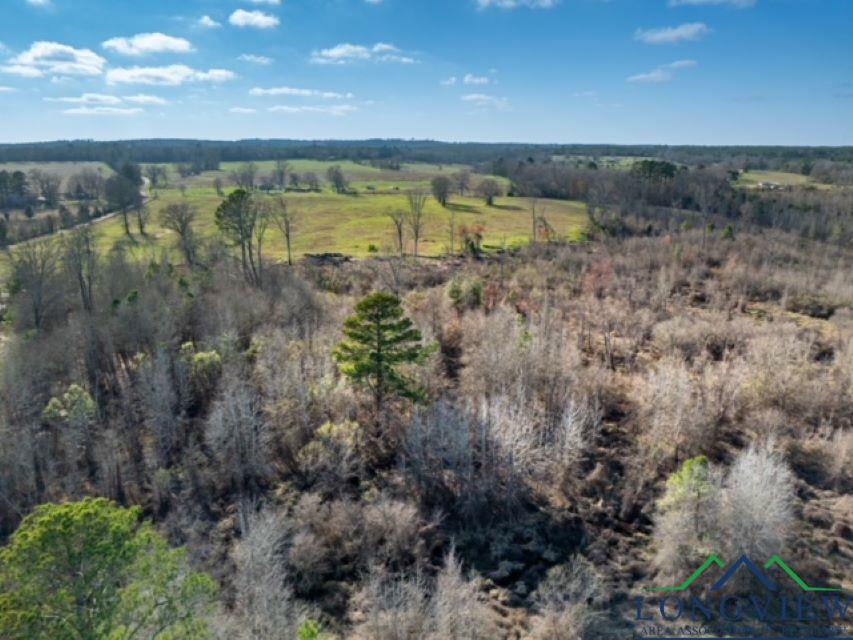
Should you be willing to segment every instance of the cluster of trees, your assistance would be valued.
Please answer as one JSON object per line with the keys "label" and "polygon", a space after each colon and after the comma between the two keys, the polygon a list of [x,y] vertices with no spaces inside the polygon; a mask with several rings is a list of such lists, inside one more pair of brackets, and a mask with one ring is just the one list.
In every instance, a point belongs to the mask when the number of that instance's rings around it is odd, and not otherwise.
{"label": "cluster of trees", "polygon": [[646,158],[653,157],[696,166],[735,162],[739,168],[794,169],[797,173],[805,167],[821,165],[847,167],[853,162],[853,147],[724,147],[641,145],[557,145],[465,143],[451,143],[389,139],[354,141],[249,140],[233,141],[170,140],[165,139],[104,142],[86,140],[0,145],[0,162],[79,161],[102,161],[114,166],[129,161],[140,163],[176,163],[202,166],[206,169],[218,168],[218,161],[274,160],[281,157],[327,160],[347,160],[362,161],[393,169],[403,162],[424,162],[432,164],[480,164],[486,173],[502,175],[501,168],[510,167],[520,160],[535,158],[541,162],[553,157],[577,158],[618,157]]}
{"label": "cluster of trees", "polygon": [[[713,546],[720,554],[785,554],[796,532],[800,544],[828,549],[800,572],[813,583],[834,586],[845,558],[829,544],[845,535],[835,506],[851,485],[853,345],[847,309],[853,263],[848,247],[818,243],[775,231],[739,232],[730,240],[685,227],[662,236],[603,237],[593,249],[542,243],[492,262],[366,261],[337,266],[275,265],[265,259],[262,230],[287,229],[287,202],[236,188],[216,211],[219,237],[201,244],[193,232],[195,212],[187,201],[164,208],[163,221],[175,232],[185,261],[136,261],[120,247],[104,252],[90,227],[79,229],[52,243],[31,243],[14,252],[9,334],[0,364],[0,617],[14,637],[63,637],[55,626],[73,602],[69,637],[151,637],[155,623],[174,637],[264,638],[273,637],[458,638],[585,638],[625,631],[618,616],[606,614],[611,595],[666,580]],[[668,166],[643,165],[636,180],[671,182]],[[101,551],[82,576],[68,576],[92,545]],[[822,316],[825,332],[793,319],[795,313]],[[800,527],[799,513],[812,513],[811,495],[818,526]],[[423,212],[426,192],[411,193],[410,209]],[[143,508],[153,524],[141,524],[135,505]],[[156,531],[187,548],[171,549]]]}

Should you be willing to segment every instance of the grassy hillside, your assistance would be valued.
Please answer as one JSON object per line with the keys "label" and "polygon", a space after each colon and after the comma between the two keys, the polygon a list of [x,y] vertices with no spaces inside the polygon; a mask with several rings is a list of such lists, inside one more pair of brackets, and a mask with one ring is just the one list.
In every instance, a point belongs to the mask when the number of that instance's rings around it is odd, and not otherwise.
{"label": "grassy hillside", "polygon": [[[406,196],[402,194],[346,196],[324,192],[320,193],[292,193],[285,196],[289,206],[298,215],[293,249],[296,254],[336,252],[363,258],[371,252],[371,246],[379,253],[394,251],[393,225],[387,213],[397,210],[407,210]],[[521,198],[500,198],[493,207],[487,207],[481,200],[469,197],[455,197],[445,209],[431,198],[426,207],[426,224],[420,246],[420,254],[432,256],[446,252],[450,245],[449,224],[454,214],[457,233],[455,244],[459,247],[459,228],[477,226],[483,228],[484,246],[517,246],[529,241],[530,223],[529,200]],[[204,238],[215,234],[214,212],[221,200],[212,189],[196,188],[186,190],[186,196],[173,189],[161,191],[149,202],[150,218],[147,239],[134,238],[132,246],[145,251],[175,244],[172,234],[159,225],[159,212],[168,204],[186,200],[198,209],[197,231]],[[582,203],[543,200],[538,203],[538,211],[555,230],[560,239],[580,240],[586,231],[587,217]],[[98,228],[106,243],[126,242],[121,218],[114,217],[99,224]],[[269,233],[267,254],[279,260],[284,255],[284,245],[279,233],[271,229]]]}

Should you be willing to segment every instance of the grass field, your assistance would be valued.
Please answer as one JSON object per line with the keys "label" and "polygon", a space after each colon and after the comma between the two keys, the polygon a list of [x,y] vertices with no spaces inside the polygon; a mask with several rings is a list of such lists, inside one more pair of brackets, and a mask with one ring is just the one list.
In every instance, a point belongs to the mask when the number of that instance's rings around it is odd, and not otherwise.
{"label": "grass field", "polygon": [[[371,254],[371,246],[380,254],[394,252],[393,226],[388,214],[393,211],[407,209],[406,196],[402,194],[346,196],[325,192],[321,193],[291,193],[286,196],[289,207],[297,216],[293,249],[296,257],[309,253],[337,252],[356,257],[365,257]],[[457,234],[454,246],[459,247],[459,229],[464,226],[479,226],[483,228],[484,246],[519,246],[529,241],[530,217],[528,200],[519,198],[499,198],[493,207],[487,207],[480,199],[456,197],[444,209],[431,198],[426,207],[426,220],[419,250],[420,254],[427,256],[439,255],[447,251],[450,243],[449,228],[451,217],[455,215]],[[170,203],[186,200],[199,210],[196,227],[201,238],[215,235],[214,212],[221,200],[212,189],[187,189],[185,197],[176,190],[163,190],[149,203],[150,217],[146,239],[136,235],[131,241],[125,237],[121,218],[115,217],[97,225],[103,248],[122,243],[140,257],[152,256],[166,247],[172,252],[177,244],[173,234],[159,226],[159,212]],[[585,236],[587,221],[586,209],[581,203],[560,201],[540,200],[537,208],[540,216],[545,218],[561,239],[580,240]],[[284,242],[278,231],[271,228],[268,233],[265,254],[279,260],[285,256]]]}
{"label": "grass field", "polygon": [[736,183],[737,186],[748,188],[757,188],[760,183],[775,183],[785,187],[790,186],[824,186],[828,187],[828,185],[822,185],[808,176],[793,173],[774,171],[752,171],[741,173]]}
{"label": "grass field", "polygon": [[[297,216],[293,246],[295,257],[311,253],[337,252],[359,258],[375,254],[389,254],[396,251],[390,212],[407,210],[406,189],[427,188],[435,175],[455,173],[465,167],[452,165],[407,164],[397,171],[349,162],[326,162],[307,160],[289,160],[290,170],[299,173],[314,171],[323,182],[329,166],[340,165],[355,191],[355,195],[341,195],[331,192],[326,184],[320,193],[289,192],[284,195],[290,208]],[[170,166],[168,187],[154,191],[148,204],[149,218],[145,237],[136,233],[135,218],[130,222],[135,236],[126,238],[120,215],[94,223],[102,254],[117,245],[123,246],[139,259],[152,259],[166,251],[178,261],[175,235],[159,225],[160,211],[171,202],[187,201],[197,209],[196,230],[201,238],[216,236],[214,213],[221,200],[212,185],[218,176],[230,190],[229,173],[244,163],[223,163],[221,169],[182,179]],[[491,208],[478,198],[453,196],[447,208],[442,208],[432,197],[428,200],[419,254],[434,257],[448,251],[450,244],[450,221],[455,218],[455,249],[459,251],[462,227],[481,227],[484,248],[519,246],[529,241],[531,223],[528,200],[523,198],[499,198]],[[539,200],[537,211],[553,229],[558,239],[579,240],[585,236],[588,220],[584,205],[577,202]],[[270,227],[263,250],[268,258],[279,261],[285,257],[284,242],[278,230]],[[41,163],[15,166],[27,170],[37,167],[69,175],[85,166],[104,166],[97,163]],[[0,254],[0,279],[8,273],[8,257]],[[274,167],[274,162],[258,162],[259,173],[270,173]],[[473,175],[472,187],[487,176]],[[407,253],[413,250],[410,240]],[[182,195],[179,185],[186,187]]]}
{"label": "grass field", "polygon": [[[289,172],[294,172],[302,176],[312,171],[321,181],[325,181],[328,169],[333,166],[339,166],[349,181],[351,189],[361,193],[402,191],[413,188],[429,188],[431,179],[439,175],[451,175],[468,167],[461,165],[436,165],[409,163],[403,164],[400,170],[386,169],[346,160],[340,161],[326,161],[299,159],[287,160]],[[166,165],[171,187],[182,184],[189,188],[211,188],[215,179],[219,178],[227,186],[230,182],[231,174],[245,164],[244,162],[222,162],[219,171],[207,171],[199,175],[180,178],[175,164]],[[261,161],[255,163],[259,177],[274,172],[275,161]],[[505,178],[471,174],[471,186],[472,190],[482,180],[488,177],[495,179],[506,187],[509,183]]]}

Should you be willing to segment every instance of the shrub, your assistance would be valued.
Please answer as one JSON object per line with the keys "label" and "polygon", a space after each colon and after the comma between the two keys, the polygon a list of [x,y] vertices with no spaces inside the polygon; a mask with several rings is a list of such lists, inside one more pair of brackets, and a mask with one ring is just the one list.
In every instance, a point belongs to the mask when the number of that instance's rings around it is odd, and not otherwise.
{"label": "shrub", "polygon": [[566,564],[556,566],[550,569],[534,594],[536,611],[531,620],[531,640],[579,640],[590,636],[591,632],[599,626],[600,616],[594,608],[602,596],[601,581],[592,564],[582,556],[576,555]]}

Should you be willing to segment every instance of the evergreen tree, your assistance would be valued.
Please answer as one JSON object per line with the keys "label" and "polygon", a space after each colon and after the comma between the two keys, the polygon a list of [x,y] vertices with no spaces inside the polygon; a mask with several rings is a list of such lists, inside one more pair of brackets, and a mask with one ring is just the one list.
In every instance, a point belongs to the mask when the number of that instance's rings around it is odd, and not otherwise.
{"label": "evergreen tree", "polygon": [[356,384],[368,389],[373,395],[377,416],[381,415],[386,400],[390,395],[417,401],[424,399],[424,393],[413,381],[398,370],[401,365],[422,363],[434,349],[422,345],[422,335],[405,316],[398,297],[388,293],[378,292],[366,297],[355,306],[355,314],[347,319],[344,324],[345,340],[340,343],[333,353],[342,373]]}

